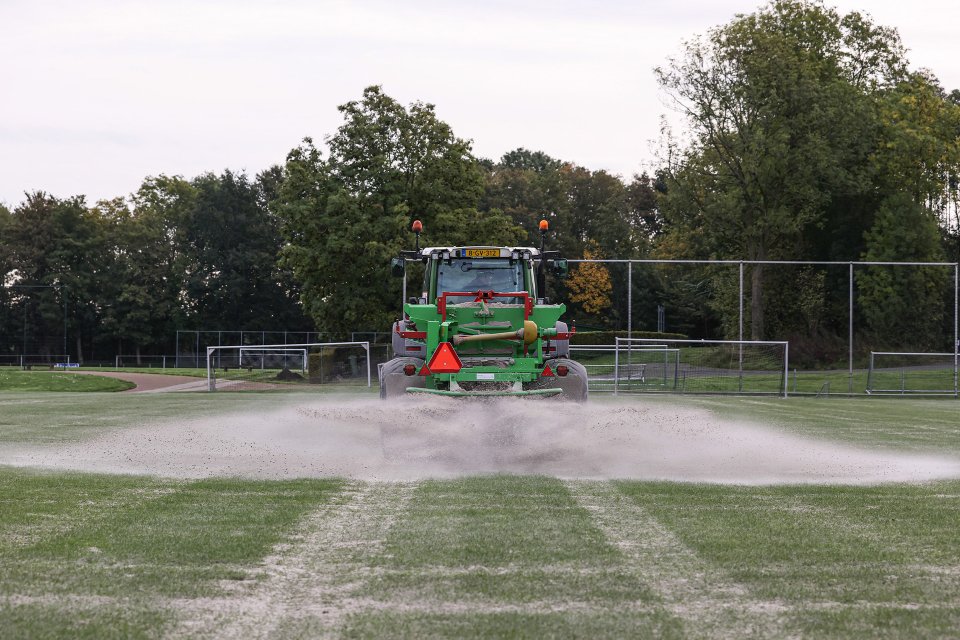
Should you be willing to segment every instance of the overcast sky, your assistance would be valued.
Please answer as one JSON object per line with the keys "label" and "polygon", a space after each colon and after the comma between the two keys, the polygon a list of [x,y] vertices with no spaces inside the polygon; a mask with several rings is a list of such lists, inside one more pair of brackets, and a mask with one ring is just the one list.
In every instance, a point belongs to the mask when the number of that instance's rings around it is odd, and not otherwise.
{"label": "overcast sky", "polygon": [[[765,4],[749,0],[626,1],[588,2],[509,0],[459,2],[291,0],[276,2],[182,0],[89,1],[0,0],[0,202],[12,207],[23,201],[23,191],[44,190],[58,197],[85,194],[88,202],[131,194],[148,174],[193,176],[206,171],[243,170],[252,175],[284,160],[285,154],[306,135],[320,142],[342,123],[336,105],[361,97],[363,88],[375,83],[404,104],[419,100],[435,104],[438,115],[462,138],[472,139],[476,155],[494,159],[521,146],[626,177],[653,168],[661,115],[670,112],[651,71],[681,50],[682,42]],[[869,13],[877,23],[898,28],[913,68],[930,68],[948,91],[960,87],[960,2],[941,0],[844,0],[826,3],[845,13],[854,9]]]}

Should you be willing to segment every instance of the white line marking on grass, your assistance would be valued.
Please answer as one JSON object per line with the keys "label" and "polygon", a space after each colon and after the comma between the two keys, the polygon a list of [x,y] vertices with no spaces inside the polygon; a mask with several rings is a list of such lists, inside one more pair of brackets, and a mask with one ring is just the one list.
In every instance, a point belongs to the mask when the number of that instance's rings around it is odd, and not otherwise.
{"label": "white line marking on grass", "polygon": [[367,561],[381,552],[385,538],[391,526],[406,509],[413,492],[413,485],[390,483],[355,483],[304,519],[293,542],[276,546],[274,555],[267,557],[259,580],[248,587],[237,585],[237,597],[195,601],[184,605],[180,626],[169,637],[264,638],[283,634],[282,627],[309,624],[311,637],[335,636],[344,617],[362,607],[362,603],[350,598],[358,583],[364,581]]}
{"label": "white line marking on grass", "polygon": [[604,533],[610,543],[620,550],[628,560],[624,569],[635,574],[640,581],[660,595],[664,608],[683,621],[685,638],[726,638],[773,637],[782,634],[780,619],[789,608],[779,602],[752,599],[744,586],[728,580],[719,569],[700,557],[644,509],[607,482],[566,481],[566,485],[577,502],[591,514],[593,523]]}

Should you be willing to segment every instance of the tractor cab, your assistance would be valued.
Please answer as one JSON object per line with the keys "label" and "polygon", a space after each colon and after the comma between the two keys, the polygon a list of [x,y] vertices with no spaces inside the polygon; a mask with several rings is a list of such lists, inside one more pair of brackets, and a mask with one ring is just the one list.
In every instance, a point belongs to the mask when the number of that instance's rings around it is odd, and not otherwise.
{"label": "tractor cab", "polygon": [[[532,299],[537,299],[537,285],[535,259],[539,258],[539,250],[527,248],[464,247],[424,248],[422,260],[426,266],[420,299],[424,303],[446,294],[454,298],[467,296],[455,296],[459,292],[494,292],[499,293],[524,292]],[[494,301],[499,304],[522,304],[521,298],[501,298]]]}

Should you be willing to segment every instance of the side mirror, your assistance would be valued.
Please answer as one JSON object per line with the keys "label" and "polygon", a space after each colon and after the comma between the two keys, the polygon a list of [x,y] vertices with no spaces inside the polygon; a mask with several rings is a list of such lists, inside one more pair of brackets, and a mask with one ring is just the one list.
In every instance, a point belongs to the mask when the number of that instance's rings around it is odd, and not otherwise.
{"label": "side mirror", "polygon": [[569,270],[568,261],[565,259],[556,259],[551,261],[550,267],[552,274],[560,278],[564,278],[567,277]]}
{"label": "side mirror", "polygon": [[394,277],[402,277],[405,272],[405,259],[401,257],[396,257],[391,259],[391,272]]}

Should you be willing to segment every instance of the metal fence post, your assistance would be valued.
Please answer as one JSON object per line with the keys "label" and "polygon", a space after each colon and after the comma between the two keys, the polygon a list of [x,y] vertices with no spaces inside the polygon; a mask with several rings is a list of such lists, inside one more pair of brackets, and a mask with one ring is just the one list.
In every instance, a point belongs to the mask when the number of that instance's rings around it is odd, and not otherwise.
{"label": "metal fence post", "polygon": [[215,378],[211,374],[211,355],[213,348],[207,346],[206,361],[208,391],[215,391]]}
{"label": "metal fence post", "polygon": [[743,264],[742,260],[739,264],[739,282],[738,305],[738,321],[739,335],[738,340],[743,341]]}
{"label": "metal fence post", "polygon": [[370,346],[370,342],[364,342],[363,345],[365,349],[366,353],[367,367],[367,376],[368,388],[372,388],[371,367]]}
{"label": "metal fence post", "polygon": [[632,337],[632,263],[632,259],[628,264],[628,297],[627,320],[627,328],[628,338]]}
{"label": "metal fence post", "polygon": [[848,304],[848,394],[853,394],[853,315],[854,303],[853,299],[854,283],[854,262],[849,262],[849,281]]}
{"label": "metal fence post", "polygon": [[[738,315],[739,335],[738,340],[743,342],[743,262],[739,262],[739,282],[738,305]],[[743,347],[740,343],[738,351],[739,385],[740,391],[742,391],[743,375]]]}
{"label": "metal fence post", "polygon": [[[627,325],[628,341],[632,336],[632,259],[628,264],[628,312]],[[628,352],[627,356],[628,360],[628,376],[632,362],[632,342],[628,342]]]}
{"label": "metal fence post", "polygon": [[620,338],[615,336],[615,357],[614,380],[614,384],[613,393],[615,396],[618,395],[619,369],[619,350]]}

